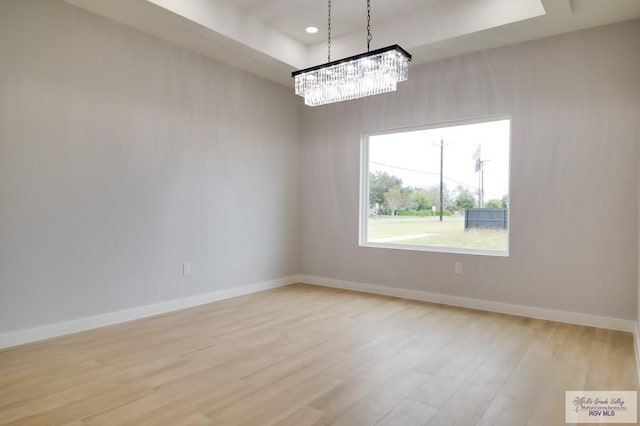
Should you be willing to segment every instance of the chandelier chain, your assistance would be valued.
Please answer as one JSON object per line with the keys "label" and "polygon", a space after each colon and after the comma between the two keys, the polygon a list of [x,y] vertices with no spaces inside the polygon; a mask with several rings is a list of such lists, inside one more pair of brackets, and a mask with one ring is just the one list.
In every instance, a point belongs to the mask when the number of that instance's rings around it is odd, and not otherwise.
{"label": "chandelier chain", "polygon": [[370,0],[367,0],[367,52],[371,51],[370,50],[370,45],[372,40],[371,27],[370,23],[371,19],[371,9]]}
{"label": "chandelier chain", "polygon": [[328,0],[328,61],[326,62],[331,62],[331,0]]}

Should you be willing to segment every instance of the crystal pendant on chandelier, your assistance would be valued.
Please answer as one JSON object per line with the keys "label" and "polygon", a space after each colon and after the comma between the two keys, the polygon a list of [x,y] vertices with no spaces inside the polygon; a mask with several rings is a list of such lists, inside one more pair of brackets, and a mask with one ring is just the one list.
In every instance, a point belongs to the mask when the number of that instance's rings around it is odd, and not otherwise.
{"label": "crystal pendant on chandelier", "polygon": [[295,94],[305,97],[305,105],[314,106],[395,91],[398,83],[406,80],[408,75],[408,63],[412,56],[396,44],[388,47],[336,61],[327,64],[298,71],[291,73],[295,80]]}

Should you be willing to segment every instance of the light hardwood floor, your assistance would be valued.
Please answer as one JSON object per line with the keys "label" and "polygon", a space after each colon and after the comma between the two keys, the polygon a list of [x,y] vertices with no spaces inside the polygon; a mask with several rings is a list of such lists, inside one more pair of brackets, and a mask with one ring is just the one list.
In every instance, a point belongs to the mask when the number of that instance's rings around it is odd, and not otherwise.
{"label": "light hardwood floor", "polygon": [[564,425],[564,390],[637,390],[632,335],[625,333],[298,284],[167,314],[0,351],[0,424],[135,425],[186,425],[195,424],[240,425],[266,424],[293,425],[333,424],[338,425]]}

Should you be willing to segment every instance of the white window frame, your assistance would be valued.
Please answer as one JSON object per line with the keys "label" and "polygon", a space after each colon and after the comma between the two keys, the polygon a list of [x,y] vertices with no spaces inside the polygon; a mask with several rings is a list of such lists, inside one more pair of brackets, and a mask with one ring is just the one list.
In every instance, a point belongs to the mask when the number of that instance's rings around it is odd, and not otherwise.
{"label": "white window frame", "polygon": [[[513,119],[511,114],[499,114],[453,121],[433,123],[428,125],[396,128],[378,131],[362,132],[360,146],[360,167],[359,234],[359,246],[362,247],[444,253],[503,257],[509,257],[511,238],[511,215],[512,209],[510,200],[511,190],[511,170],[513,126]],[[369,210],[369,138],[373,136],[434,129],[487,122],[505,120],[510,120],[509,132],[508,199],[508,215],[507,250],[494,250],[437,246],[426,246],[391,243],[371,242],[367,241]]]}

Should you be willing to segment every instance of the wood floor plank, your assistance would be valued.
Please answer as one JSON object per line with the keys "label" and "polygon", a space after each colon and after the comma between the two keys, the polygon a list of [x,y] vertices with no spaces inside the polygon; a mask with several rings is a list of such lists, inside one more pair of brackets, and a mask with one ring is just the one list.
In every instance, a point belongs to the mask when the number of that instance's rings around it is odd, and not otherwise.
{"label": "wood floor plank", "polygon": [[638,390],[632,334],[333,289],[299,284],[13,348],[0,350],[0,425],[208,425],[212,424],[277,425],[475,425],[538,425],[563,424],[565,390]]}
{"label": "wood floor plank", "polygon": [[206,413],[214,424],[259,424],[272,423],[283,419],[296,411],[297,407],[304,406],[318,396],[340,385],[341,381],[335,378],[318,374],[308,378],[294,381],[294,385],[289,381],[281,381],[271,386],[265,387],[239,400],[220,409]]}
{"label": "wood floor plank", "polygon": [[141,426],[173,425],[189,418],[194,412],[201,415],[197,418],[206,419],[205,424],[211,424],[211,419],[205,416],[204,413],[221,408],[234,402],[256,391],[256,388],[244,382],[235,380],[218,384],[213,388],[207,392],[185,395],[181,398],[155,408],[143,414],[132,417],[120,425]]}
{"label": "wood floor plank", "polygon": [[310,426],[318,424],[318,423],[322,417],[322,412],[314,409],[307,406],[302,406],[297,410],[283,419],[273,424],[279,426]]}
{"label": "wood floor plank", "polygon": [[439,410],[409,399],[406,399],[397,406],[376,424],[380,426],[394,426],[398,425],[409,426],[421,426],[426,425],[429,421]]}

